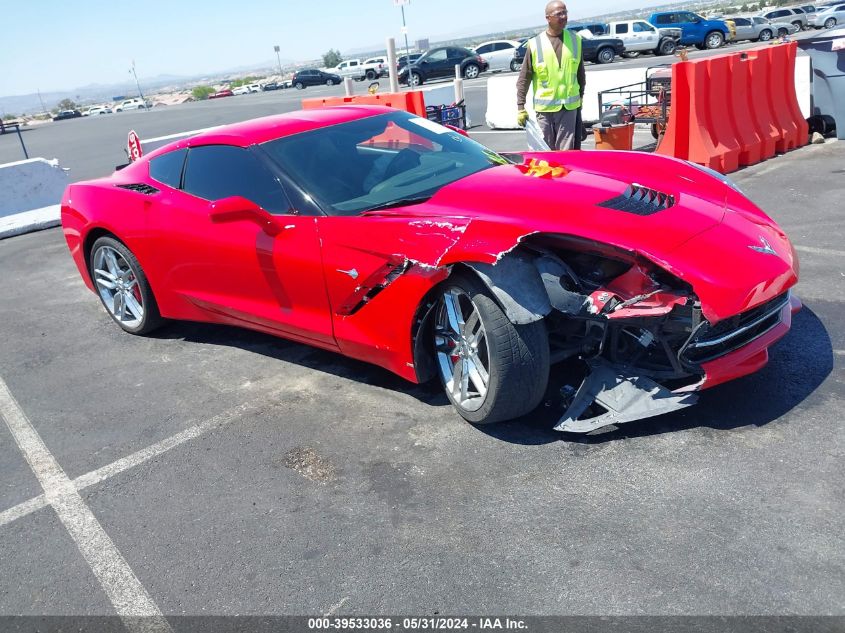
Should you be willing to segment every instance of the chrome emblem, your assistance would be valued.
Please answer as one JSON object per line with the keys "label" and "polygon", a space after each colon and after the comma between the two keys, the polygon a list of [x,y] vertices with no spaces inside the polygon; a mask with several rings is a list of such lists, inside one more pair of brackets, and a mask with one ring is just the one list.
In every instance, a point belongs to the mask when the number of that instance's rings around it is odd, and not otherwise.
{"label": "chrome emblem", "polygon": [[350,270],[347,270],[337,269],[337,272],[343,273],[350,276],[353,280],[357,279],[359,275],[358,271],[354,268]]}
{"label": "chrome emblem", "polygon": [[773,255],[777,255],[777,252],[773,249],[769,243],[765,238],[761,236],[760,239],[762,246],[749,246],[749,248],[755,251],[765,254]]}

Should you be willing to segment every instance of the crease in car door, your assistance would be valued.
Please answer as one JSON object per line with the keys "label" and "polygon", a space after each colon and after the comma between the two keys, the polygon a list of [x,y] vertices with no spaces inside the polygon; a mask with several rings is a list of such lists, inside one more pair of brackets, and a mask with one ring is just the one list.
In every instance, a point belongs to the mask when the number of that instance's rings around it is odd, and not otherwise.
{"label": "crease in car door", "polygon": [[[222,145],[193,148],[189,151],[183,182],[186,197],[191,198],[186,219],[189,227],[183,247],[190,250],[176,277],[177,284],[191,301],[235,324],[246,325],[329,347],[335,346],[322,268],[315,218],[291,214],[290,203],[279,181],[254,153],[245,148]],[[260,206],[263,211],[255,216],[222,221],[211,217],[209,202],[231,196],[242,196]]]}

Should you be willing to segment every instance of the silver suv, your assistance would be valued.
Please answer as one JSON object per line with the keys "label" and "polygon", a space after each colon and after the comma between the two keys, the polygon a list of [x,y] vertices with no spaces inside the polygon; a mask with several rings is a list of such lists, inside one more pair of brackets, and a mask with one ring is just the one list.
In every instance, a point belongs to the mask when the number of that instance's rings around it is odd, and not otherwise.
{"label": "silver suv", "polygon": [[808,24],[808,18],[805,12],[800,8],[783,8],[781,9],[774,9],[760,14],[761,17],[773,22],[788,22],[794,25],[800,30],[807,28]]}

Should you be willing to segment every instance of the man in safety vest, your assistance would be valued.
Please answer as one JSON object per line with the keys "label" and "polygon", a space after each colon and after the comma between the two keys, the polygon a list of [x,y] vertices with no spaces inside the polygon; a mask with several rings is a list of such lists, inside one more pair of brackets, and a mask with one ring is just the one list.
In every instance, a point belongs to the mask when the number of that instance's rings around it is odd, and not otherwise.
{"label": "man in safety vest", "polygon": [[581,37],[566,28],[568,17],[567,6],[560,0],[553,0],[546,5],[547,30],[538,34],[528,42],[526,53],[517,83],[518,124],[524,126],[528,118],[525,104],[529,83],[533,91],[535,112],[546,142],[554,150],[563,150],[576,148],[576,133],[580,141],[580,132],[577,128],[578,113],[581,107],[586,81],[583,59]]}

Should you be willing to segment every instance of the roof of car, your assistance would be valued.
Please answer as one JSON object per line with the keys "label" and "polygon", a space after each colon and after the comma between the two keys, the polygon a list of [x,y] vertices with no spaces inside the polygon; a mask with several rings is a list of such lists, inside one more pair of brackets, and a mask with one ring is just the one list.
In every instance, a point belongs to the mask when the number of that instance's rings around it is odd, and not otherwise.
{"label": "roof of car", "polygon": [[205,145],[224,144],[245,147],[282,137],[381,114],[396,112],[394,108],[382,106],[368,106],[347,105],[296,111],[254,119],[215,128],[164,146],[150,153],[150,158],[177,148]]}

